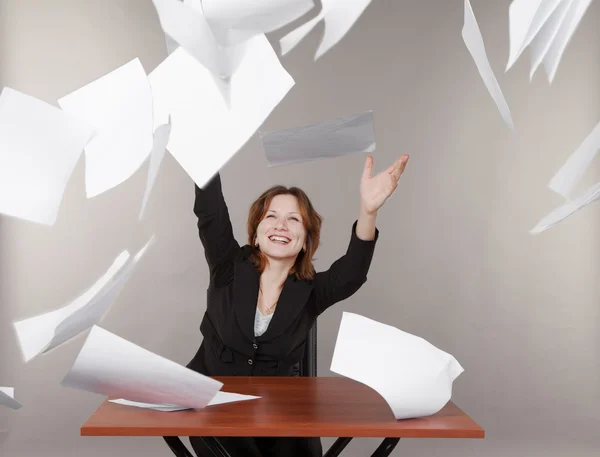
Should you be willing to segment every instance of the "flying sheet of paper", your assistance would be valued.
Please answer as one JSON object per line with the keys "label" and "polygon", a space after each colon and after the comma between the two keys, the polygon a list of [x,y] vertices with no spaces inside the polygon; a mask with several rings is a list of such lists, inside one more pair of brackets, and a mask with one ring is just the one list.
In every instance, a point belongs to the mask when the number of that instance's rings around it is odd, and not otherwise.
{"label": "flying sheet of paper", "polygon": [[221,46],[217,41],[212,30],[205,17],[199,0],[187,0],[183,2],[176,0],[152,0],[156,9],[163,32],[175,41],[200,63],[217,77],[229,78],[235,73],[246,52],[246,44],[242,43],[232,46]]}
{"label": "flying sheet of paper", "polygon": [[325,24],[325,29],[324,33],[314,57],[315,61],[336,45],[349,31],[367,7],[371,2],[371,0],[322,0],[322,9],[316,17],[308,21],[289,33],[280,40],[281,52],[283,56],[293,49],[303,38],[307,36],[317,23],[323,19]]}
{"label": "flying sheet of paper", "polygon": [[231,78],[231,99],[230,106],[225,102],[210,73],[183,49],[179,48],[164,60],[149,76],[154,96],[154,114],[155,124],[166,123],[170,113],[173,122],[167,149],[199,187],[203,186],[250,138],[293,86],[294,81],[281,65],[273,49],[263,34],[247,41],[248,50],[236,73]]}
{"label": "flying sheet of paper", "polygon": [[146,74],[138,58],[136,58],[104,76],[59,99],[58,102],[63,110],[80,118],[96,128],[97,134],[85,148],[86,166],[86,191],[88,198],[98,195],[124,182],[136,172],[148,156],[152,147],[152,95]]}
{"label": "flying sheet of paper", "polygon": [[171,128],[171,120],[169,116],[169,122],[156,128],[154,135],[154,144],[150,156],[150,161],[146,186],[139,217],[140,221],[143,217],[146,206],[151,192],[154,186],[160,167],[165,155],[167,142],[168,144]]}
{"label": "flying sheet of paper", "polygon": [[543,65],[548,78],[550,84],[554,78],[563,54],[571,38],[578,27],[585,13],[590,5],[591,0],[572,0],[572,1],[566,16],[560,27],[560,28],[543,60]]}
{"label": "flying sheet of paper", "polygon": [[222,387],[222,383],[178,364],[140,347],[95,325],[90,332],[72,368],[60,383],[65,386],[112,397],[126,398],[131,401],[158,404],[176,405],[188,408],[204,408]]}
{"label": "flying sheet of paper", "polygon": [[444,407],[451,397],[452,383],[464,370],[452,355],[442,351],[423,339],[390,326],[353,313],[344,312],[342,318],[331,365],[331,371],[363,383],[378,392],[387,402],[397,419],[422,417],[434,414]]}
{"label": "flying sheet of paper", "polygon": [[563,0],[552,13],[531,43],[530,68],[530,82],[533,78],[534,74],[548,52],[552,45],[562,24],[566,17],[573,0]]}
{"label": "flying sheet of paper", "polygon": [[65,190],[74,169],[86,145],[94,133],[92,126],[69,114],[36,98],[29,96],[5,86],[0,95],[0,213],[33,222],[52,226],[56,221]]}
{"label": "flying sheet of paper", "polygon": [[565,163],[554,176],[549,183],[549,187],[555,192],[565,197],[569,197],[600,149],[600,122],[592,131],[581,144],[569,157]]}
{"label": "flying sheet of paper", "polygon": [[506,69],[507,72],[517,60],[523,51],[534,38],[558,4],[564,0],[513,0],[509,8],[509,57]]}
{"label": "flying sheet of paper", "polygon": [[238,44],[256,35],[271,32],[280,28],[304,15],[314,7],[313,0],[266,0],[258,1],[236,0],[202,0],[201,5],[206,18],[218,41],[222,45],[231,45]]}
{"label": "flying sheet of paper", "polygon": [[60,309],[14,323],[24,361],[27,362],[40,354],[48,352],[84,332],[102,319],[126,283],[133,274],[136,267],[152,242],[153,238],[131,259],[127,251],[123,251],[115,260],[113,264],[103,276],[89,289],[68,305]]}
{"label": "flying sheet of paper", "polygon": [[10,387],[0,387],[0,406],[4,406],[14,410],[21,409],[22,405],[14,399],[14,388]]}
{"label": "flying sheet of paper", "polygon": [[260,136],[265,152],[269,167],[344,156],[355,153],[364,152],[374,152],[376,143],[373,122],[373,111],[368,111],[360,114],[343,117],[330,121],[318,123],[298,128],[294,128],[271,132],[260,132]]}
{"label": "flying sheet of paper", "polygon": [[462,35],[464,42],[474,61],[486,87],[499,110],[504,122],[515,132],[513,121],[511,115],[510,110],[495,76],[488,60],[482,36],[472,9],[469,0],[464,0],[464,25],[462,31]]}
{"label": "flying sheet of paper", "polygon": [[[151,409],[168,412],[173,411],[179,411],[189,409],[189,408],[174,405],[164,404],[155,404],[139,402],[135,402],[123,399],[117,399],[108,401],[123,405]],[[241,401],[257,399],[262,397],[256,396],[248,395],[219,391],[213,399],[209,402],[207,406],[222,404]]]}
{"label": "flying sheet of paper", "polygon": [[541,219],[535,227],[529,231],[532,234],[536,234],[546,230],[560,222],[579,210],[592,203],[600,199],[600,182],[591,187],[581,195],[574,199],[568,201]]}

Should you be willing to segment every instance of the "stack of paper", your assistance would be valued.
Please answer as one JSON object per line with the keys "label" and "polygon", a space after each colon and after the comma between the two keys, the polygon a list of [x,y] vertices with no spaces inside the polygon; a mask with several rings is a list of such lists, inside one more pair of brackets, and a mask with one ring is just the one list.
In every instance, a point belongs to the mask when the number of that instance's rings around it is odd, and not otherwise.
{"label": "stack of paper", "polygon": [[451,397],[452,383],[464,370],[453,356],[437,348],[425,340],[395,328],[353,313],[344,312],[340,326],[331,366],[332,371],[367,385],[379,393],[389,405],[397,419],[415,418],[432,415],[444,407]]}
{"label": "stack of paper", "polygon": [[[108,401],[118,404],[160,411],[169,412],[185,410],[192,408],[166,404],[156,404],[139,402],[135,402],[123,399],[115,399]],[[207,405],[210,406],[234,402],[250,400],[262,398],[258,396],[246,395],[234,393],[219,391]]]}

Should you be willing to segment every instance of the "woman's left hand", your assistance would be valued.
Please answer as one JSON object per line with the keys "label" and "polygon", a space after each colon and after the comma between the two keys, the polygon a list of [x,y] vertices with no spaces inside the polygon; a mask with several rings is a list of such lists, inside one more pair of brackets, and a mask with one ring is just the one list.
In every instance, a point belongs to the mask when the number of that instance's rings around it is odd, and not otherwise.
{"label": "woman's left hand", "polygon": [[369,214],[375,214],[393,193],[397,187],[399,179],[405,168],[409,158],[409,154],[403,154],[389,167],[375,176],[372,176],[373,159],[372,156],[368,156],[365,163],[360,185],[361,210]]}

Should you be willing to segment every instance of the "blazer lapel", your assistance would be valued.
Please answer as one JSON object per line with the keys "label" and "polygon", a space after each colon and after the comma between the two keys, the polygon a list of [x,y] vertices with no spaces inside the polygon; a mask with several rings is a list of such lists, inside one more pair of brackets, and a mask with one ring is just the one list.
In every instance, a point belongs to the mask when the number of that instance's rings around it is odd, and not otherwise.
{"label": "blazer lapel", "polygon": [[313,288],[308,282],[296,280],[294,275],[289,275],[285,282],[275,311],[269,326],[263,335],[257,338],[254,337],[254,323],[259,289],[260,273],[248,259],[235,264],[233,287],[233,307],[236,319],[243,335],[250,341],[257,339],[264,341],[278,336],[287,330],[303,308],[307,301]]}

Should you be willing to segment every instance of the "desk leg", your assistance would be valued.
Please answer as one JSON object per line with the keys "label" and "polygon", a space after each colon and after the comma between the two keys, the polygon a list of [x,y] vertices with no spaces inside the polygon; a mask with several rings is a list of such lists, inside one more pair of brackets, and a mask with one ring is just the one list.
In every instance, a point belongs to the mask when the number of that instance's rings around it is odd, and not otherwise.
{"label": "desk leg", "polygon": [[341,437],[335,441],[324,455],[323,457],[338,457],[341,452],[342,452],[352,439],[351,437]]}
{"label": "desk leg", "polygon": [[231,457],[227,451],[218,441],[215,437],[201,437],[201,438],[205,445],[209,448],[213,455],[213,457]]}
{"label": "desk leg", "polygon": [[400,438],[385,438],[379,446],[371,456],[372,457],[388,457],[394,449],[399,442]]}

